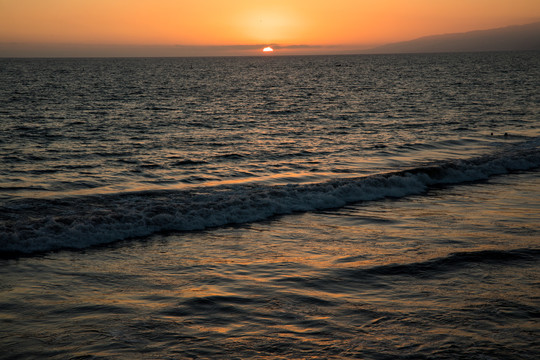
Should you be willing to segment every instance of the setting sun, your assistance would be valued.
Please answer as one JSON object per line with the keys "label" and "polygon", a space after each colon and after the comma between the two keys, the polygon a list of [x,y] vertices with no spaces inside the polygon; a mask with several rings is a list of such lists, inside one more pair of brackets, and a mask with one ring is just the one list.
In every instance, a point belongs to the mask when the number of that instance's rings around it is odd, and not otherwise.
{"label": "setting sun", "polygon": [[55,0],[0,0],[0,57],[35,56],[128,56],[235,56],[279,53],[279,55],[354,53],[390,43],[408,41],[425,36],[465,32],[531,23],[540,20],[540,0],[440,0],[435,2],[431,0],[338,0],[334,2],[305,0],[227,0],[188,1],[184,0],[103,0],[81,1]]}

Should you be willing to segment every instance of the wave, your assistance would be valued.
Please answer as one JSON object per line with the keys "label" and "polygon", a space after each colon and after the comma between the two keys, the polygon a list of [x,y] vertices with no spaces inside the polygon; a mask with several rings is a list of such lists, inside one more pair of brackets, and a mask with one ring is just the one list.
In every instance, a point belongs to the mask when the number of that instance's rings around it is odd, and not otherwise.
{"label": "wave", "polygon": [[[525,249],[491,250],[485,250],[451,253],[447,255],[419,262],[405,263],[394,263],[362,268],[329,269],[325,274],[319,274],[315,277],[289,276],[274,280],[279,283],[293,283],[297,287],[306,287],[338,292],[343,292],[347,289],[358,289],[350,284],[362,283],[362,287],[371,286],[378,288],[388,286],[388,279],[399,280],[405,278],[414,278],[427,279],[445,276],[454,271],[468,271],[471,267],[484,266],[495,266],[499,268],[504,265],[509,266],[536,263],[540,257],[540,249]],[[341,279],[337,283],[335,279]]]}
{"label": "wave", "polygon": [[409,276],[422,278],[426,278],[457,269],[463,269],[463,266],[481,264],[494,264],[499,266],[504,263],[527,262],[535,262],[540,256],[540,249],[516,249],[512,250],[488,250],[452,253],[447,256],[428,260],[423,262],[419,262],[407,264],[396,264],[384,265],[358,271],[354,269],[348,276],[355,277],[360,277],[364,275],[389,276]]}
{"label": "wave", "polygon": [[540,167],[540,138],[515,145],[500,152],[475,158],[449,161],[393,172],[363,177],[338,179],[312,184],[265,185],[257,184],[246,184],[209,186],[186,190],[167,190],[84,196],[55,199],[22,199],[9,201],[0,206],[0,252],[6,256],[64,249],[79,249],[165,231],[190,231],[236,223],[244,223],[266,219],[273,216],[305,211],[337,208],[351,203],[381,199],[389,197],[398,198],[427,191],[430,187],[483,180],[491,176],[532,169]]}

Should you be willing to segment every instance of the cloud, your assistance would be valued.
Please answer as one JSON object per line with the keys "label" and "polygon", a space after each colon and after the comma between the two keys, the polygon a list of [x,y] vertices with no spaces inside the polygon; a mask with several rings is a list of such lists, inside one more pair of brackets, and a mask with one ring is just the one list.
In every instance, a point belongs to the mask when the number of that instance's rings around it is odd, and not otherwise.
{"label": "cloud", "polygon": [[344,47],[300,44],[292,45],[270,44],[220,45],[213,46],[175,45],[127,45],[121,44],[117,45],[107,44],[55,44],[33,43],[0,43],[0,57],[125,57],[177,57],[232,56],[257,55],[265,46],[270,46],[284,54],[317,54],[347,52]]}

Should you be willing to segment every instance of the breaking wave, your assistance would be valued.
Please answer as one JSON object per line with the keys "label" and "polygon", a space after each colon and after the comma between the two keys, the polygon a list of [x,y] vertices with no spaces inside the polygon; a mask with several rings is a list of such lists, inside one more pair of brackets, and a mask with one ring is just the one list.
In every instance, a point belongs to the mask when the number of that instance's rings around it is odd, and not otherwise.
{"label": "breaking wave", "polygon": [[42,252],[63,249],[80,249],[164,231],[184,231],[197,230],[229,224],[250,222],[288,213],[334,208],[357,202],[377,200],[389,197],[398,198],[427,191],[430,187],[483,180],[491,176],[532,169],[540,167],[539,138],[516,145],[500,153],[468,159],[448,161],[410,169],[363,177],[338,179],[312,184],[293,184],[274,186],[255,184],[225,185],[184,190],[163,190],[73,197],[57,199],[22,199],[9,201],[0,207],[0,250],[4,255]]}

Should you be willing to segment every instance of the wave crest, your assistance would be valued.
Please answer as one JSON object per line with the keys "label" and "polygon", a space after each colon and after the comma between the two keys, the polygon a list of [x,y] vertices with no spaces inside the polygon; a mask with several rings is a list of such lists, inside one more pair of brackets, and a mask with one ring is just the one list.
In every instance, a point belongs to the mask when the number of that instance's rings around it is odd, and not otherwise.
{"label": "wave crest", "polygon": [[25,199],[9,201],[0,208],[0,251],[4,254],[30,253],[56,250],[65,248],[78,249],[151,234],[162,231],[182,231],[197,230],[234,223],[252,222],[294,212],[336,208],[355,202],[376,200],[391,197],[398,198],[423,192],[434,186],[484,180],[491,176],[540,167],[539,141],[530,141],[519,145],[504,153],[463,160],[446,162],[389,173],[357,178],[336,179],[316,184],[294,184],[274,186],[249,184],[206,187],[188,190],[171,190],[73,197],[60,199]]}

